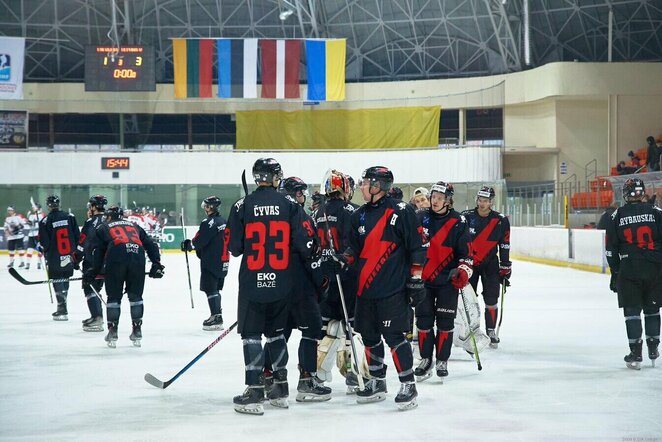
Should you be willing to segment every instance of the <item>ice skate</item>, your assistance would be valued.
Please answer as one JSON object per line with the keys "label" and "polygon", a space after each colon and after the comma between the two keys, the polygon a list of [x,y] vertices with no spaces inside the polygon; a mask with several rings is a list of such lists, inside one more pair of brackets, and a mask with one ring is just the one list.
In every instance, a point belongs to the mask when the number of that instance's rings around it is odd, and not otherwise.
{"label": "ice skate", "polygon": [[242,414],[263,415],[264,411],[263,403],[264,399],[264,386],[260,385],[248,386],[242,395],[235,396],[233,399],[234,406],[234,410]]}
{"label": "ice skate", "polygon": [[116,343],[118,339],[117,324],[115,323],[109,322],[107,325],[108,331],[107,336],[106,334],[105,340],[107,343],[108,347],[112,348],[116,348]]}
{"label": "ice skate", "polygon": [[83,321],[82,327],[84,331],[89,332],[101,332],[104,330],[103,325],[103,319],[100,315],[96,317],[92,317],[87,319]]}
{"label": "ice skate", "polygon": [[264,367],[263,371],[264,385],[265,395],[268,395],[271,390],[273,387],[273,375],[272,371]]}
{"label": "ice skate", "polygon": [[423,358],[419,364],[414,371],[414,373],[417,382],[422,382],[431,377],[432,375],[432,363],[431,358]]}
{"label": "ice skate", "polygon": [[289,389],[287,379],[287,372],[286,368],[273,373],[273,385],[268,394],[267,393],[267,398],[272,406],[279,408],[289,408],[289,404],[287,399],[289,395]]}
{"label": "ice skate", "polygon": [[638,342],[630,345],[630,350],[631,350],[630,354],[626,355],[624,358],[627,368],[637,370],[641,370],[641,363],[643,359],[642,356],[642,341]]}
{"label": "ice skate", "polygon": [[136,321],[132,321],[132,328],[133,326],[132,332],[130,336],[130,339],[135,347],[141,347],[142,332],[141,331],[142,320],[134,320]]}
{"label": "ice skate", "polygon": [[30,263],[27,263],[25,266],[25,270],[29,270],[30,268]]}
{"label": "ice skate", "polygon": [[24,268],[25,267],[25,263],[23,262],[21,262],[18,267],[20,268]]}
{"label": "ice skate", "polygon": [[487,334],[490,340],[489,347],[493,349],[497,349],[500,342],[500,340],[496,334],[495,330],[493,329],[487,329]]}
{"label": "ice skate", "polygon": [[659,339],[653,338],[647,338],[646,343],[647,343],[648,351],[648,356],[651,361],[652,367],[655,367],[655,361],[659,356],[659,352],[658,348],[660,341]]}
{"label": "ice skate", "polygon": [[370,403],[382,401],[386,399],[387,388],[386,383],[384,378],[372,378],[370,379],[366,379],[364,383],[365,388],[363,391],[359,390],[356,394],[357,396],[357,403],[363,404],[366,403]]}
{"label": "ice skate", "polygon": [[222,314],[214,314],[204,321],[203,322],[203,330],[208,331],[222,330],[224,329],[223,325],[223,321]]}
{"label": "ice skate", "polygon": [[448,376],[447,363],[447,361],[436,360],[436,373],[438,377],[443,378]]}
{"label": "ice skate", "polygon": [[397,405],[399,410],[404,411],[413,409],[417,407],[417,399],[416,401],[418,395],[415,382],[403,382],[397,395],[395,401]]}
{"label": "ice skate", "polygon": [[15,267],[14,266],[14,261],[10,261],[8,265],[7,266],[8,269],[11,268]]}
{"label": "ice skate", "polygon": [[58,321],[67,321],[68,319],[68,315],[66,303],[59,303],[56,312],[52,313],[52,316],[53,320]]}
{"label": "ice skate", "polygon": [[316,402],[327,401],[331,399],[331,388],[325,386],[318,381],[316,377],[306,372],[302,372],[298,384],[296,402]]}
{"label": "ice skate", "polygon": [[346,373],[345,380],[345,384],[347,387],[346,394],[351,395],[351,394],[355,394],[359,389],[358,379],[355,373],[350,371]]}

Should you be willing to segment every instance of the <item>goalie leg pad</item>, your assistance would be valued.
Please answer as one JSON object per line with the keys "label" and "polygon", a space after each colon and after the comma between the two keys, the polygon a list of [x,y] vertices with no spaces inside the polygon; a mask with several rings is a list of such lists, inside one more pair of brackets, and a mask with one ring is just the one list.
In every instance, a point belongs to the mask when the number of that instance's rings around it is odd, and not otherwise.
{"label": "goalie leg pad", "polygon": [[336,360],[336,354],[343,341],[336,337],[327,335],[320,342],[317,349],[317,377],[324,382],[332,380],[332,375],[331,373]]}

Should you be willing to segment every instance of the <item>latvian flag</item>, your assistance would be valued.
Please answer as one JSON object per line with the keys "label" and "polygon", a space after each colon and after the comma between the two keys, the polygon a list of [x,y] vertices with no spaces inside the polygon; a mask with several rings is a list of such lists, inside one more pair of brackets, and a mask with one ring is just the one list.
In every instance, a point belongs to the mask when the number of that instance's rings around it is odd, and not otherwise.
{"label": "latvian flag", "polygon": [[176,98],[208,97],[212,97],[212,80],[213,52],[214,40],[208,39],[173,39],[174,92]]}
{"label": "latvian flag", "polygon": [[217,39],[218,61],[218,85],[218,97],[225,98],[257,98],[257,39]]}
{"label": "latvian flag", "polygon": [[301,40],[276,40],[260,39],[261,59],[261,70],[262,82],[261,97],[273,99],[293,99],[300,98],[299,75],[300,77],[300,62]]}

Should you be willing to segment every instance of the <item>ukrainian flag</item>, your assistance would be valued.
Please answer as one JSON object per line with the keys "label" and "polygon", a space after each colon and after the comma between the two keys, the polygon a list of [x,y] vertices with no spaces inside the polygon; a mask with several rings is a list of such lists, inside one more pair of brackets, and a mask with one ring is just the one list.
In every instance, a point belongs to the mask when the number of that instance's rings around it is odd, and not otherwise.
{"label": "ukrainian flag", "polygon": [[306,55],[307,63],[307,79],[308,83],[307,100],[312,101],[340,101],[345,99],[345,75],[346,39],[328,39],[326,40],[305,40]]}

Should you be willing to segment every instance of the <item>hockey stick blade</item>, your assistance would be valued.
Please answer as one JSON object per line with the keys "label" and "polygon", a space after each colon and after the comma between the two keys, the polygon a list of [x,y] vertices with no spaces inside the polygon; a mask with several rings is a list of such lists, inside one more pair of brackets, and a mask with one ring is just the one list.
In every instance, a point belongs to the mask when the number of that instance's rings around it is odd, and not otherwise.
{"label": "hockey stick blade", "polygon": [[82,280],[82,277],[70,278],[50,279],[37,281],[29,281],[20,275],[16,269],[12,267],[8,269],[11,276],[19,282],[24,285],[33,285],[54,283],[71,281]]}
{"label": "hockey stick blade", "polygon": [[145,373],[144,379],[146,382],[155,387],[162,389],[166,388],[185,372],[221,340],[225,337],[237,326],[238,322],[236,320],[231,326],[222,333],[210,344],[173,377],[165,382],[161,381],[149,373]]}

